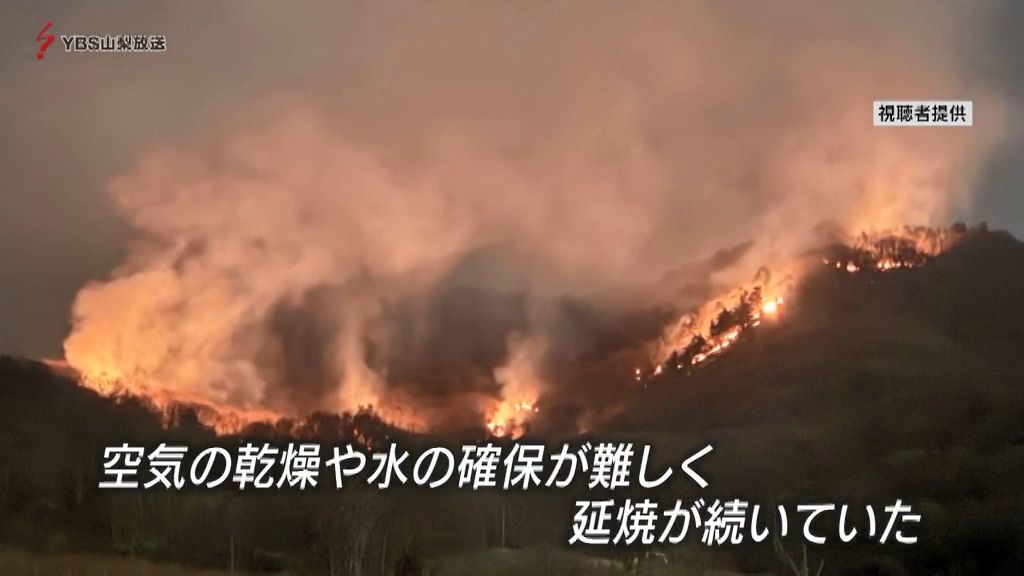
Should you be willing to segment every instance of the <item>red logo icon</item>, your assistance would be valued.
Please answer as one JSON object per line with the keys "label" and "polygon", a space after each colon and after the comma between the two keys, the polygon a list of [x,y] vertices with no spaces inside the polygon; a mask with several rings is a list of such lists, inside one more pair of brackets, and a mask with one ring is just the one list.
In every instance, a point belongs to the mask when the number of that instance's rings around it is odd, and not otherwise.
{"label": "red logo icon", "polygon": [[51,34],[46,34],[47,30],[52,26],[52,21],[48,21],[44,27],[37,36],[36,41],[42,43],[37,54],[37,59],[42,60],[46,51],[55,40],[55,36]]}

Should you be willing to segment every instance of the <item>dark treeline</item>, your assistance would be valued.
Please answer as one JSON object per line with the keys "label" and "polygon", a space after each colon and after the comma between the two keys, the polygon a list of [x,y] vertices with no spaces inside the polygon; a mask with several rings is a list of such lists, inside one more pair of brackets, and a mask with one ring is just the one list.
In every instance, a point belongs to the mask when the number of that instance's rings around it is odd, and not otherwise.
{"label": "dark treeline", "polygon": [[447,445],[458,455],[457,441],[481,440],[480,431],[469,431],[458,437],[427,437],[404,432],[384,423],[368,409],[355,414],[313,414],[304,419],[252,424],[236,435],[219,436],[201,423],[193,407],[180,406],[163,415],[141,397],[103,397],[37,361],[0,356],[0,541],[41,553],[82,551],[144,557],[200,566],[273,573],[284,569],[303,574],[420,574],[426,558],[446,551],[495,546],[523,546],[563,542],[572,510],[565,500],[556,522],[550,516],[552,493],[507,494],[497,491],[470,493],[448,489],[430,490],[406,486],[381,490],[364,484],[370,468],[336,491],[332,472],[321,468],[319,485],[314,490],[279,489],[237,491],[229,482],[214,490],[190,487],[180,490],[98,490],[105,446],[129,445],[154,447],[161,442],[189,445],[192,454],[207,446],[223,446],[231,451],[244,441],[282,443],[295,440],[318,442],[325,461],[331,447],[345,445],[385,447],[391,441],[410,451],[426,445]]}

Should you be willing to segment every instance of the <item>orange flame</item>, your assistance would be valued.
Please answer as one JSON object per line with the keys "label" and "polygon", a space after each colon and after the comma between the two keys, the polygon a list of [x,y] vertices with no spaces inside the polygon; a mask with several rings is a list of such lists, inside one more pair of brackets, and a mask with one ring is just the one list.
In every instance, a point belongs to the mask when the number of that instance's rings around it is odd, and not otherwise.
{"label": "orange flame", "polygon": [[[639,367],[634,370],[634,380],[641,383],[648,377],[661,376],[666,367],[680,370],[703,363],[730,348],[746,330],[760,326],[763,319],[775,319],[779,317],[784,300],[782,295],[764,299],[764,293],[772,289],[768,282],[759,282],[750,290],[733,290],[732,305],[724,305],[717,301],[706,304],[694,313],[683,317],[679,322],[675,331],[670,331],[662,342],[653,360],[654,368],[646,373]],[[949,228],[935,229],[923,227],[912,227],[873,233],[863,233],[848,245],[843,246],[838,257],[821,259],[824,265],[852,274],[867,270],[885,271],[917,267],[958,242],[967,231],[965,226],[959,224]]]}

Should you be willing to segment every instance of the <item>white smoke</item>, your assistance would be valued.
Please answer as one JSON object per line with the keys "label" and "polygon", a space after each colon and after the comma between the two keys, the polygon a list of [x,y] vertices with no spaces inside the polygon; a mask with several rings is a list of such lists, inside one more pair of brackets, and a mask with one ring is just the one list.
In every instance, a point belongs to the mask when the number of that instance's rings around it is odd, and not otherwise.
{"label": "white smoke", "polygon": [[[762,265],[782,262],[813,243],[822,222],[848,229],[942,223],[968,203],[972,171],[997,136],[999,103],[962,81],[953,34],[963,23],[961,12],[936,6],[923,21],[915,15],[869,15],[852,7],[790,7],[717,4],[511,5],[463,4],[417,5],[418,17],[409,19],[384,8],[356,14],[367,22],[320,84],[332,89],[263,104],[259,95],[238,105],[259,108],[186,142],[149,153],[110,186],[114,200],[139,234],[128,259],[106,281],[83,287],[74,306],[73,329],[65,345],[67,360],[88,375],[145,385],[150,392],[245,409],[267,408],[290,414],[311,407],[279,393],[281,387],[303,391],[318,379],[313,405],[338,410],[370,403],[392,407],[440,395],[435,384],[416,389],[440,365],[453,372],[450,396],[502,398],[501,386],[517,373],[544,380],[521,365],[522,351],[506,350],[493,359],[484,332],[497,330],[496,341],[546,342],[545,351],[581,350],[563,340],[559,303],[569,299],[611,314],[672,304],[682,309],[697,303],[699,295],[655,300],[642,288],[681,269],[704,270],[683,283],[707,287],[745,281]],[[891,98],[973,98],[980,117],[972,130],[884,130],[871,127],[871,100]],[[491,304],[467,315],[494,318],[478,326],[461,319],[471,341],[449,344],[451,312],[437,313],[437,303],[455,285],[488,293],[501,302],[523,296],[522,310],[501,316]],[[753,241],[742,257],[708,270],[695,265],[720,249]],[[314,343],[295,352],[284,340],[297,333]],[[289,362],[321,368],[297,377]],[[418,377],[407,364],[430,353]],[[285,332],[273,320],[296,316]],[[466,265],[482,258],[492,266]]]}

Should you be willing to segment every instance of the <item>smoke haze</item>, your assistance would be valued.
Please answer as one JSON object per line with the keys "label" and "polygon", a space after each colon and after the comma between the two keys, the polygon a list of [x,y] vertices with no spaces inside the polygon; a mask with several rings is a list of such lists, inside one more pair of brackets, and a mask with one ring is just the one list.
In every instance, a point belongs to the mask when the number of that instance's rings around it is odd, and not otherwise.
{"label": "smoke haze", "polygon": [[[229,54],[266,74],[199,121],[203,125],[162,139],[130,158],[107,188],[112,203],[131,228],[128,252],[109,276],[84,286],[75,299],[65,358],[87,375],[145,385],[150,393],[243,409],[292,414],[373,404],[398,422],[431,427],[477,424],[516,403],[541,403],[541,416],[583,427],[612,406],[632,362],[673,316],[752,278],[761,266],[778,267],[822,240],[823,231],[854,231],[911,224],[944,224],[971,209],[971,184],[1000,139],[1006,106],[998,92],[972,80],[962,61],[965,32],[989,15],[988,7],[928,6],[884,3],[884,7],[729,3],[434,3],[343,6],[313,17],[260,3],[241,16],[247,35],[225,37]],[[973,99],[978,113],[972,129],[878,129],[871,127],[870,102],[887,98]],[[168,33],[168,55],[189,47],[190,33]]]}

